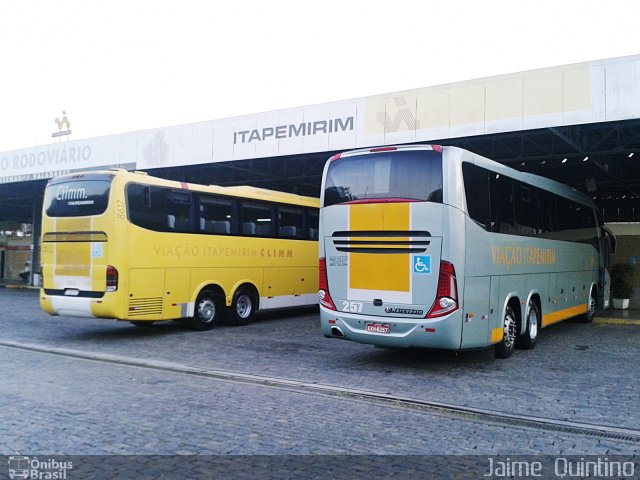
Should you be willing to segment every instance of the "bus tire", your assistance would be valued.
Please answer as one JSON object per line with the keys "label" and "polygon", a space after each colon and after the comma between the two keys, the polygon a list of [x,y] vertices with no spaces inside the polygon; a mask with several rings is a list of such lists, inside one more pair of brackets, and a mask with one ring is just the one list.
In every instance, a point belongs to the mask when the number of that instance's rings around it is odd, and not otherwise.
{"label": "bus tire", "polygon": [[502,358],[500,359],[508,358],[512,355],[515,347],[515,342],[517,334],[517,322],[515,313],[511,306],[507,306],[503,319],[503,338],[499,343],[495,345],[495,354],[496,358]]}
{"label": "bus tire", "polygon": [[137,327],[145,328],[148,327],[152,326],[155,322],[153,321],[130,321],[131,324]]}
{"label": "bus tire", "polygon": [[228,318],[229,324],[239,326],[250,324],[257,309],[256,295],[252,290],[246,287],[241,287],[235,292],[230,309]]}
{"label": "bus tire", "polygon": [[587,305],[587,312],[576,318],[579,323],[592,323],[595,313],[597,302],[597,296],[596,287],[592,287],[590,293],[589,297],[589,301]]}
{"label": "bus tire", "polygon": [[541,326],[541,320],[540,311],[536,302],[531,300],[530,299],[528,307],[528,312],[526,320],[525,332],[516,338],[516,347],[524,349],[532,349],[535,347]]}
{"label": "bus tire", "polygon": [[198,296],[195,303],[194,315],[186,320],[186,324],[190,329],[200,331],[209,330],[219,323],[223,313],[223,301],[214,291],[205,289]]}

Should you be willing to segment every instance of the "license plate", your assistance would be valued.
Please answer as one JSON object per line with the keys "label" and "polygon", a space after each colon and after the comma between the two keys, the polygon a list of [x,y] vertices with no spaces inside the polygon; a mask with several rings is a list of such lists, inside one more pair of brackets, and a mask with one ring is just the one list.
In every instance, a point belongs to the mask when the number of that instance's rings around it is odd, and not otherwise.
{"label": "license plate", "polygon": [[66,289],[64,293],[65,296],[78,296],[79,294],[79,290],[77,289]]}
{"label": "license plate", "polygon": [[389,334],[390,332],[390,327],[388,324],[370,323],[366,325],[366,330],[367,332],[383,334]]}

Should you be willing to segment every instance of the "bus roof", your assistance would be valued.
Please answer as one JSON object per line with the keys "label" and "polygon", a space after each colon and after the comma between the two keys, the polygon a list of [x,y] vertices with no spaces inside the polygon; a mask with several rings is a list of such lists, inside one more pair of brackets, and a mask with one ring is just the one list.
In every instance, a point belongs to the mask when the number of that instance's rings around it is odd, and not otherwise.
{"label": "bus roof", "polygon": [[119,168],[107,170],[85,171],[69,174],[52,179],[51,181],[60,181],[66,178],[71,178],[78,179],[86,175],[111,175],[117,178],[122,178],[124,182],[136,182],[151,185],[170,187],[188,190],[259,200],[264,200],[274,202],[319,208],[319,199],[310,197],[272,190],[259,188],[251,186],[234,186],[228,187],[216,185],[203,185],[164,179],[150,175],[146,172],[134,171],[129,171]]}

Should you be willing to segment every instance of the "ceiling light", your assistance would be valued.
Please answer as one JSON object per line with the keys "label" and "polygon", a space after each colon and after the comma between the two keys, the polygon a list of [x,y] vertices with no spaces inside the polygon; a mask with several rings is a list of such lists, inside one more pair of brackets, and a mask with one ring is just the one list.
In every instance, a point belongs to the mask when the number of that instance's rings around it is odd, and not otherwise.
{"label": "ceiling light", "polygon": [[567,162],[567,158],[564,158],[561,163],[563,163],[563,164]]}
{"label": "ceiling light", "polygon": [[541,163],[542,165],[546,164],[546,160],[543,160]]}
{"label": "ceiling light", "polygon": [[634,152],[631,152],[628,156],[628,158],[630,158],[634,156]]}
{"label": "ceiling light", "polygon": [[583,162],[587,161],[589,158],[587,155],[583,160]]}

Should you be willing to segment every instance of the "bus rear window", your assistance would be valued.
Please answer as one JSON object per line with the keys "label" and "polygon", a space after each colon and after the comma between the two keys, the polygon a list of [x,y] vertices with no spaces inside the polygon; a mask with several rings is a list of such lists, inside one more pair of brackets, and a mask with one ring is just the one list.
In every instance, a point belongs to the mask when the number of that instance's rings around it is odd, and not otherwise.
{"label": "bus rear window", "polygon": [[108,204],[108,200],[111,182],[111,176],[107,179],[85,179],[73,181],[67,181],[53,182],[48,185],[45,192],[44,203],[44,207],[46,214],[50,217],[66,217],[89,216],[101,214],[106,210]]}
{"label": "bus rear window", "polygon": [[323,206],[368,199],[401,199],[442,203],[442,154],[436,151],[420,150],[405,151],[399,150],[341,158],[330,163],[326,176]]}

